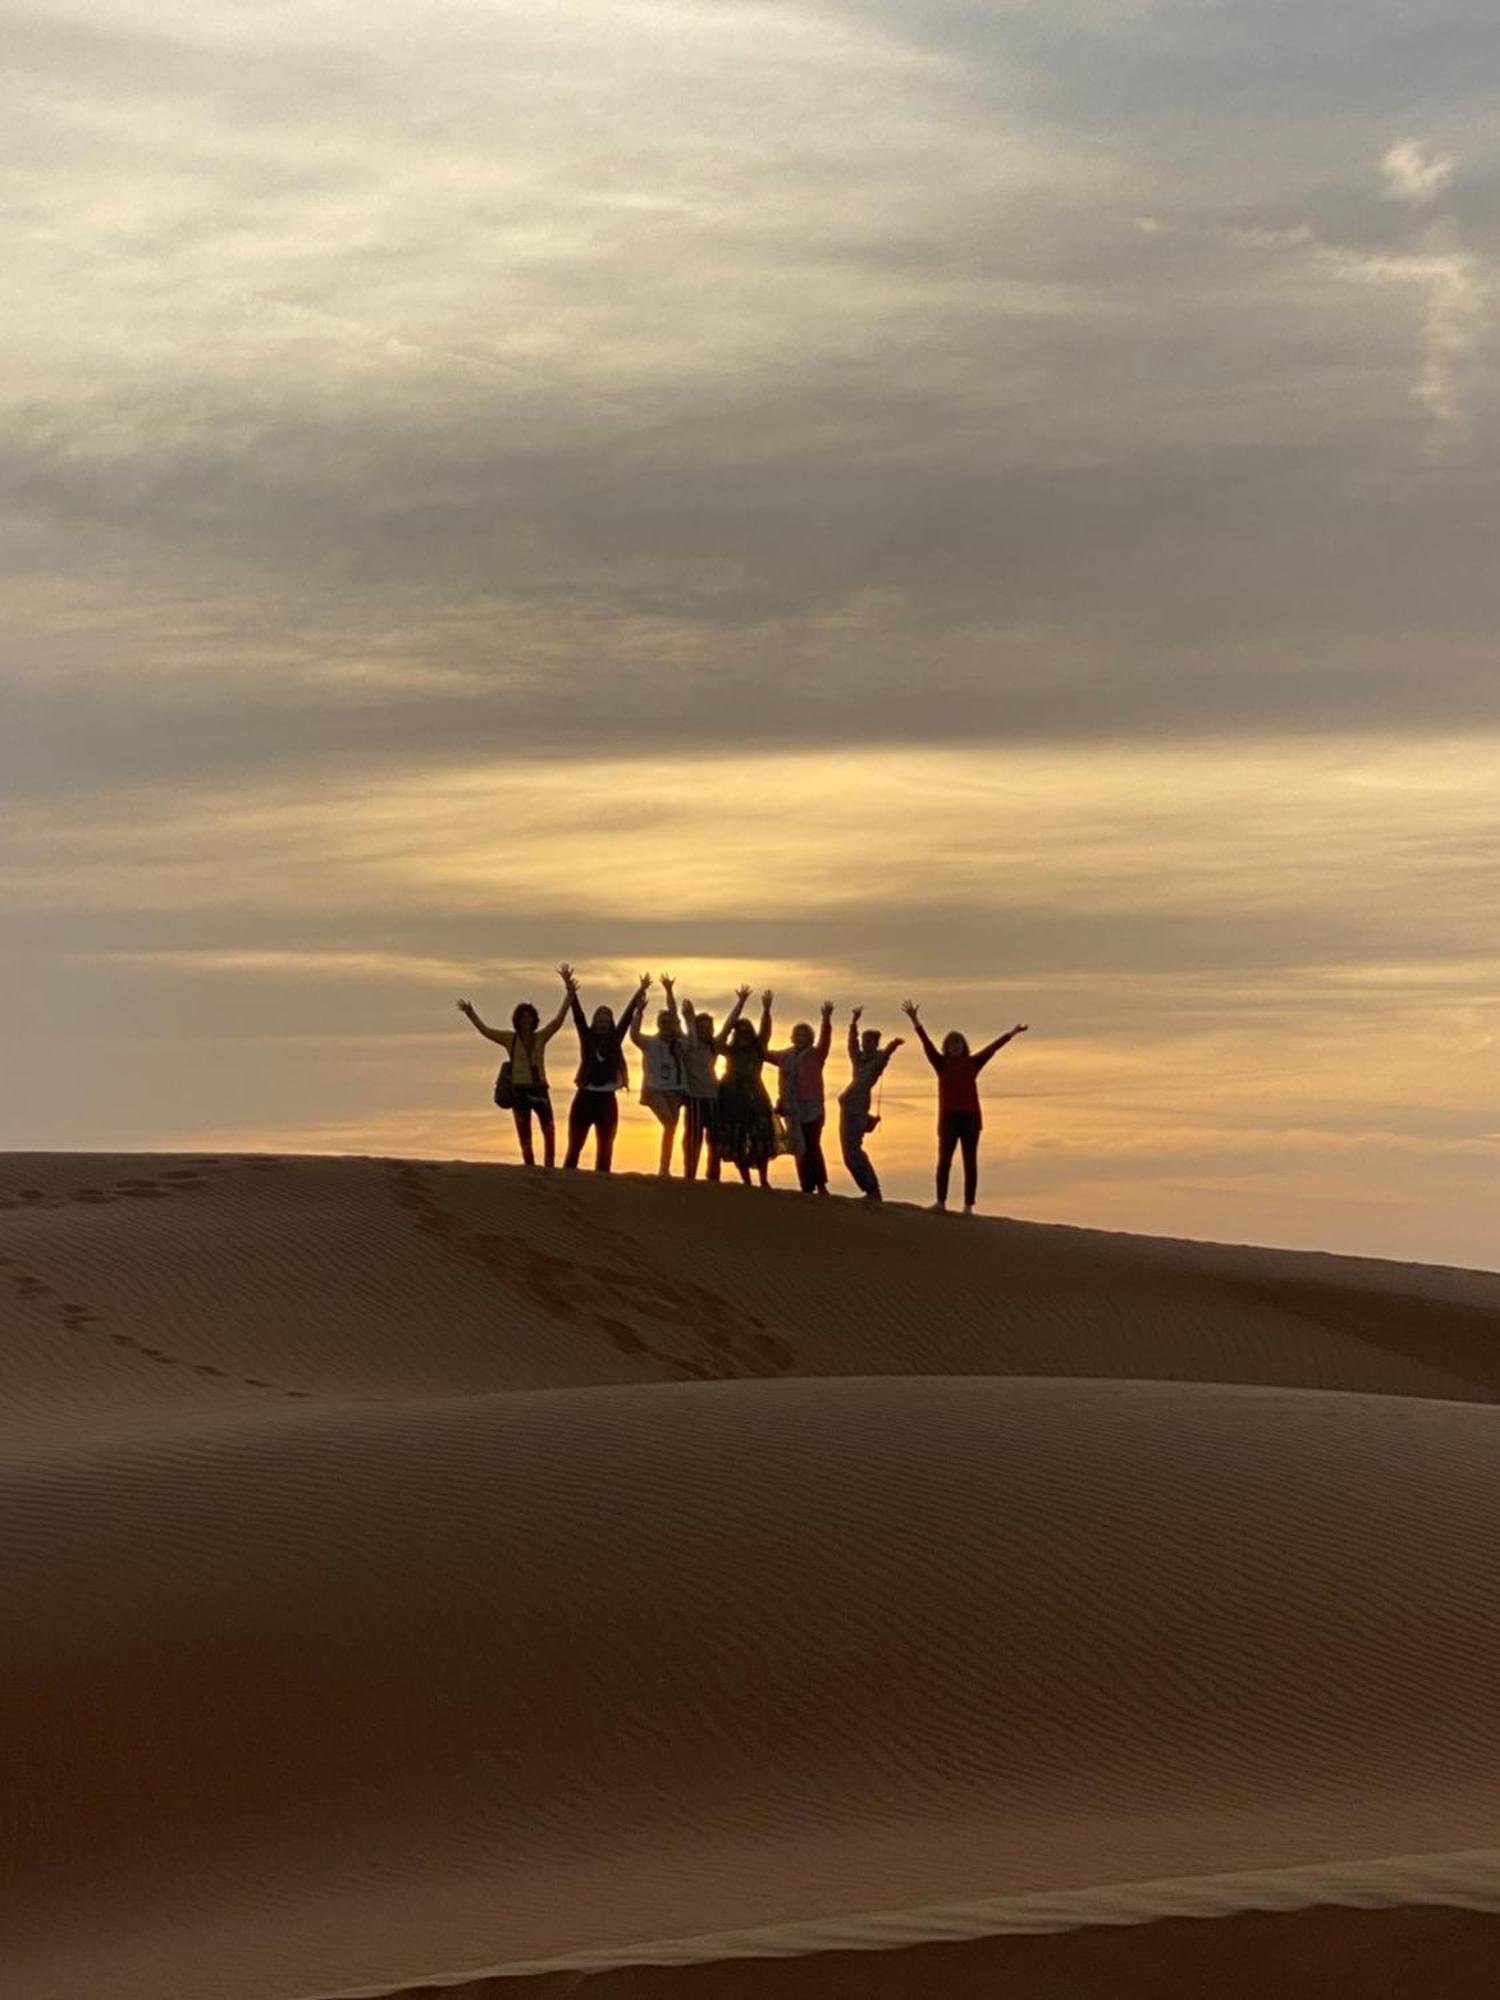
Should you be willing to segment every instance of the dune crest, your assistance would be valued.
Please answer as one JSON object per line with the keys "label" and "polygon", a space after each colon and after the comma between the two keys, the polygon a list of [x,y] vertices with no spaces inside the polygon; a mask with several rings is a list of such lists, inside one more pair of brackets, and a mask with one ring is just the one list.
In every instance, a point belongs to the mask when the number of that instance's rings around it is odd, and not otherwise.
{"label": "dune crest", "polygon": [[1175,1992],[1202,1978],[1207,1933],[1285,1992],[1298,1966],[1379,1981],[1413,1951],[1460,1982],[1500,1940],[1500,1458],[1500,1278],[805,1202],[795,1197],[417,1162],[189,1160],[12,1156],[0,1163],[0,1295],[6,1303],[0,1526],[9,1613],[0,1645],[7,1704],[0,1969],[18,1994],[297,2000],[437,1989],[618,1997],[928,1992]]}

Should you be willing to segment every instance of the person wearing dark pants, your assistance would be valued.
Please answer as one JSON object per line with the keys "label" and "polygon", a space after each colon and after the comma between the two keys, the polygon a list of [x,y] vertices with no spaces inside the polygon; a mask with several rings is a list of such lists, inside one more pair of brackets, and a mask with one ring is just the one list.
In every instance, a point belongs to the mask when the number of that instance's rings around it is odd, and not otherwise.
{"label": "person wearing dark pants", "polygon": [[[534,1116],[543,1135],[545,1167],[553,1168],[555,1160],[554,1123],[545,1066],[545,1047],[568,1014],[567,990],[556,1015],[543,1026],[536,1007],[525,1001],[513,1009],[511,1030],[490,1028],[466,999],[458,1001],[458,1009],[483,1036],[505,1048],[508,1062],[497,1085],[497,1102],[505,1103],[501,1085],[509,1085],[509,1102],[524,1165],[535,1166],[532,1130]],[[571,968],[560,968],[566,986]]]}
{"label": "person wearing dark pants", "polygon": [[821,1142],[826,1117],[823,1071],[831,1045],[833,1002],[824,1001],[816,1039],[811,1025],[803,1021],[792,1029],[790,1047],[778,1052],[768,1051],[768,1059],[776,1063],[781,1079],[780,1102],[797,1164],[799,1186],[804,1194],[826,1194],[828,1175]]}
{"label": "person wearing dark pants", "polygon": [[909,1000],[902,1004],[918,1035],[929,1064],[937,1074],[939,1094],[939,1155],[934,1208],[946,1209],[954,1151],[962,1148],[964,1168],[964,1214],[972,1215],[977,1201],[979,1136],[982,1129],[982,1114],[977,1082],[980,1073],[993,1056],[1017,1035],[1027,1032],[1027,1024],[1019,1023],[977,1052],[971,1052],[965,1035],[951,1030],[937,1049],[920,1020],[917,1005]]}
{"label": "person wearing dark pants", "polygon": [[892,1057],[903,1044],[903,1038],[895,1038],[882,1049],[879,1030],[860,1031],[862,1008],[854,1008],[850,1020],[847,1045],[851,1066],[851,1081],[839,1098],[841,1151],[846,1168],[868,1203],[879,1203],[883,1196],[878,1176],[866,1150],[866,1139],[879,1121],[872,1116],[872,1095]]}
{"label": "person wearing dark pants", "polygon": [[978,1145],[982,1119],[979,1111],[956,1110],[940,1113],[938,1129],[939,1144],[936,1177],[937,1207],[946,1208],[954,1150],[962,1149],[964,1213],[972,1214],[977,1196],[978,1174]]}
{"label": "person wearing dark pants", "polygon": [[577,1090],[569,1113],[568,1146],[564,1164],[566,1169],[577,1169],[590,1130],[596,1134],[595,1170],[604,1173],[612,1172],[613,1152],[619,1124],[618,1091],[596,1086]]}
{"label": "person wearing dark pants", "polygon": [[589,1132],[595,1132],[595,1171],[610,1173],[619,1117],[618,1094],[629,1082],[623,1043],[643,1007],[652,980],[645,973],[618,1022],[609,1006],[599,1006],[589,1019],[584,1016],[575,982],[568,968],[569,1005],[579,1037],[580,1059],[575,1078],[575,1096],[570,1109],[568,1147],[564,1162],[565,1170],[577,1169]]}

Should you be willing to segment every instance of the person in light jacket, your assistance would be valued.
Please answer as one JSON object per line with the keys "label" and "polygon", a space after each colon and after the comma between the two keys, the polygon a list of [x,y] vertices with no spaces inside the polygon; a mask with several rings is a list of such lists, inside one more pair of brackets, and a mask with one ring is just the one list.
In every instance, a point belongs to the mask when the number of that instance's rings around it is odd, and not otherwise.
{"label": "person in light jacket", "polygon": [[833,1001],[823,1002],[818,1033],[806,1022],[795,1024],[788,1049],[767,1052],[768,1059],[776,1064],[780,1077],[779,1107],[785,1120],[803,1194],[827,1194],[828,1176],[821,1142],[826,1117],[823,1071],[831,1046]]}
{"label": "person in light jacket", "polygon": [[879,1179],[866,1151],[866,1139],[878,1121],[872,1117],[872,1095],[893,1055],[904,1045],[901,1037],[894,1038],[882,1048],[879,1030],[859,1030],[863,1008],[854,1008],[849,1024],[847,1045],[851,1066],[851,1081],[839,1097],[841,1149],[844,1163],[867,1202],[878,1204],[883,1199]]}

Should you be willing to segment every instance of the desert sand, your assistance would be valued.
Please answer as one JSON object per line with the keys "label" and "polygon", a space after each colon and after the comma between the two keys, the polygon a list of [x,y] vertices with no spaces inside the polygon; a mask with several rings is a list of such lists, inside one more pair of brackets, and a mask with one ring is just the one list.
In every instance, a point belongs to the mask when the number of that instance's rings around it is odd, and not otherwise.
{"label": "desert sand", "polygon": [[832,1997],[1492,1993],[1500,1935],[1500,1276],[803,1201],[796,1196],[440,1162],[11,1154],[0,1160],[0,1688],[0,1991],[21,2000],[317,2000],[435,1989],[507,2000],[828,2000]]}

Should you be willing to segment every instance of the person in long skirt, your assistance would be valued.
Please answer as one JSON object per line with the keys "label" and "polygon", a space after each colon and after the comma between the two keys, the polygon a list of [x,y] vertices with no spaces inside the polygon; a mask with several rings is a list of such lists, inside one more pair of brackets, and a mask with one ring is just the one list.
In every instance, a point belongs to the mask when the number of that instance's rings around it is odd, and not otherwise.
{"label": "person in long skirt", "polygon": [[563,1167],[576,1170],[589,1131],[596,1133],[595,1167],[598,1172],[610,1173],[619,1115],[618,1093],[629,1084],[623,1045],[628,1030],[642,1008],[652,979],[645,973],[618,1021],[608,1005],[598,1006],[591,1017],[584,1017],[575,980],[569,987],[569,1005],[579,1037],[580,1059],[575,1078],[575,1093],[569,1116],[568,1145]]}
{"label": "person in long skirt", "polygon": [[639,1013],[630,1021],[629,1036],[643,1055],[640,1101],[653,1113],[662,1128],[658,1174],[669,1177],[677,1130],[687,1096],[683,1027],[677,1008],[672,977],[664,974],[661,981],[667,1005],[657,1015],[656,1033],[648,1035],[642,1032]]}
{"label": "person in long skirt", "polygon": [[[712,1183],[720,1180],[719,1081],[716,1072],[719,1049],[712,1015],[697,1011],[684,995],[682,1013],[686,1029],[681,1049],[686,1086],[683,1162],[685,1179],[696,1180],[700,1160],[706,1153],[705,1178]],[[732,1032],[752,991],[747,984],[739,989],[725,1023],[725,1033]]]}
{"label": "person in long skirt", "polygon": [[768,1052],[768,1058],[776,1064],[780,1079],[779,1104],[797,1166],[799,1185],[803,1194],[827,1194],[828,1178],[822,1142],[826,1113],[823,1071],[831,1048],[833,1001],[823,1002],[817,1035],[810,1024],[802,1021],[793,1027],[788,1048]]}
{"label": "person in long skirt", "polygon": [[929,1063],[937,1074],[939,1095],[938,1154],[935,1210],[946,1210],[954,1150],[962,1149],[965,1216],[974,1214],[978,1183],[978,1147],[983,1121],[977,1082],[980,1073],[995,1054],[1017,1036],[1026,1032],[1029,1024],[1019,1023],[976,1052],[971,1052],[966,1036],[955,1030],[946,1034],[940,1049],[935,1046],[920,1019],[917,1005],[909,1000],[902,1004],[918,1035]]}
{"label": "person in long skirt", "polygon": [[538,1010],[531,1002],[521,1002],[512,1011],[512,1027],[508,1030],[489,1027],[467,999],[458,1000],[458,1009],[484,1037],[501,1046],[509,1057],[511,1109],[524,1165],[534,1166],[533,1118],[543,1137],[545,1168],[552,1169],[555,1163],[555,1128],[545,1064],[546,1046],[567,1017],[570,966],[558,968],[564,983],[564,996],[554,1017],[542,1025]]}
{"label": "person in long skirt", "polygon": [[762,996],[762,1011],[758,1028],[740,1017],[722,1030],[715,1045],[726,1061],[719,1089],[719,1132],[721,1159],[733,1165],[748,1186],[753,1172],[762,1188],[769,1187],[768,1168],[776,1150],[776,1134],[771,1102],[762,1076],[771,1034],[771,1011],[774,995],[769,989]]}
{"label": "person in long skirt", "polygon": [[867,1202],[878,1204],[883,1198],[878,1176],[866,1150],[866,1141],[878,1122],[872,1115],[872,1100],[876,1088],[894,1054],[905,1044],[898,1036],[882,1047],[879,1030],[859,1030],[863,1009],[857,1007],[851,1013],[847,1043],[852,1079],[839,1098],[841,1151],[845,1165]]}

